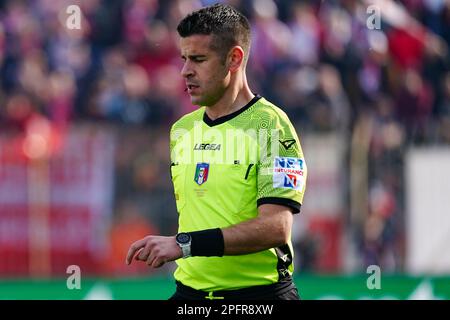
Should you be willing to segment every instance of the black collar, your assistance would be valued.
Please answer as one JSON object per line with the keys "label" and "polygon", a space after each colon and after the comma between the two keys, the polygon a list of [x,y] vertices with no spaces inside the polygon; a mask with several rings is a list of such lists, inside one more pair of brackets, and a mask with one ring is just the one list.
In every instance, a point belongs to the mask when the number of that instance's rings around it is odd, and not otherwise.
{"label": "black collar", "polygon": [[261,97],[260,95],[256,94],[255,94],[254,98],[248,103],[243,107],[232,113],[218,118],[214,120],[210,119],[205,110],[203,117],[203,121],[210,127],[218,125],[230,120],[237,116],[249,108],[257,102]]}

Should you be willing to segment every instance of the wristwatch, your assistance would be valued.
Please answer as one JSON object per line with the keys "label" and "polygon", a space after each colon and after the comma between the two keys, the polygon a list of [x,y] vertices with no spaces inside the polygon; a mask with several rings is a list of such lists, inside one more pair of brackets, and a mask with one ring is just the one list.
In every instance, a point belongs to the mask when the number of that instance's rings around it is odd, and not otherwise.
{"label": "wristwatch", "polygon": [[192,239],[190,234],[189,233],[181,232],[176,235],[176,242],[181,249],[183,254],[183,256],[181,257],[186,258],[191,257],[191,243]]}

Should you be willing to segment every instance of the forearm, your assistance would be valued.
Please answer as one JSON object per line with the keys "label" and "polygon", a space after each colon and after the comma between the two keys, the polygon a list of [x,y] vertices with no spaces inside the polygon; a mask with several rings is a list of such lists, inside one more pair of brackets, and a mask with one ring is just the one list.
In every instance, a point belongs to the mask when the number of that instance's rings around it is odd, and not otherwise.
{"label": "forearm", "polygon": [[258,217],[227,228],[222,229],[225,246],[225,255],[239,255],[257,252],[271,248],[278,247],[287,243],[290,237],[292,222],[293,218],[290,210],[284,208],[274,213],[261,212]]}

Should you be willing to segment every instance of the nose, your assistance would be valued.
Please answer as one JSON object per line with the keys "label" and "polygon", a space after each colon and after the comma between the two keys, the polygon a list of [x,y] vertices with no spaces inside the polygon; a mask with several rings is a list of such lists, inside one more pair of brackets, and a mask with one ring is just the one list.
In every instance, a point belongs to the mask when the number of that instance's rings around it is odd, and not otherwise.
{"label": "nose", "polygon": [[189,62],[190,61],[186,61],[183,65],[182,70],[181,68],[181,73],[182,77],[187,78],[193,75],[194,72],[193,71]]}

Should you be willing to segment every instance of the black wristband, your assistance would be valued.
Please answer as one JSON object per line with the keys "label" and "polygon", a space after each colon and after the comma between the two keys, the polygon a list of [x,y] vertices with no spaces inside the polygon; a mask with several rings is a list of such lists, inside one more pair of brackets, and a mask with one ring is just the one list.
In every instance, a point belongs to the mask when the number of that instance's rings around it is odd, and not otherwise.
{"label": "black wristband", "polygon": [[222,231],[219,227],[215,229],[210,229],[192,232],[188,232],[190,233],[192,239],[191,244],[191,256],[203,256],[207,257],[212,256],[217,256],[221,257],[224,253],[224,240]]}

